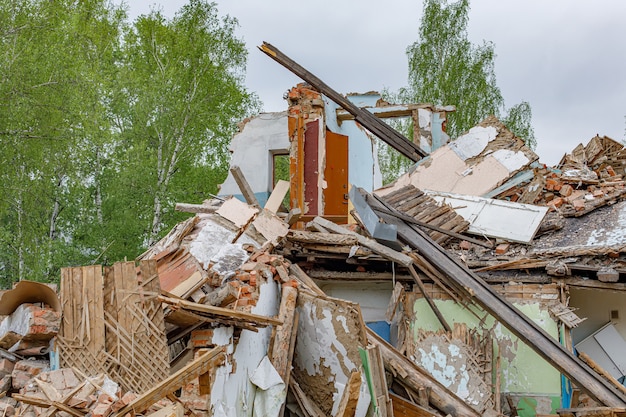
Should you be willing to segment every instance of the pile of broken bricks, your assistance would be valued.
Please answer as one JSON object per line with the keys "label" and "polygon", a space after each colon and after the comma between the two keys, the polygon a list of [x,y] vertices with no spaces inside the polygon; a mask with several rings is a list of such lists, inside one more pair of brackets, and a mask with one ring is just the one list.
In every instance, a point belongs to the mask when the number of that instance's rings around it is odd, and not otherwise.
{"label": "pile of broken bricks", "polygon": [[546,206],[566,217],[578,217],[604,205],[614,203],[626,193],[626,184],[623,177],[626,173],[624,169],[624,160],[626,156],[623,145],[607,137],[595,136],[585,147],[581,144],[569,154],[565,155],[559,164],[552,169],[542,164],[534,169],[533,179],[522,186],[512,187],[499,194],[496,198],[516,202]]}

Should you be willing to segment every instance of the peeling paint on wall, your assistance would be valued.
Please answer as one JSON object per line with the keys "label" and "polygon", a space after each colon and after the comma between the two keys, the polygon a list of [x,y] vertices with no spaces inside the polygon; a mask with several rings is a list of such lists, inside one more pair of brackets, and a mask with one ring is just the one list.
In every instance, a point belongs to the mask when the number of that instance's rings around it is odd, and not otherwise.
{"label": "peeling paint on wall", "polygon": [[[501,356],[501,392],[517,395],[521,398],[531,397],[539,404],[552,404],[554,398],[560,398],[561,392],[561,380],[560,373],[491,316],[475,307],[471,307],[472,312],[450,299],[439,299],[435,296],[435,303],[450,325],[457,323],[465,323],[471,328],[483,328],[491,331]],[[523,299],[510,299],[515,307],[529,317],[550,335],[558,339],[559,333],[557,323],[550,315],[548,308],[549,303],[554,302],[550,294],[542,294],[535,298]],[[407,312],[411,322],[407,334],[412,335],[412,341],[418,340],[419,331],[436,331],[441,329],[441,325],[426,301],[420,294],[410,293],[407,297],[407,305],[412,306],[412,310]]]}
{"label": "peeling paint on wall", "polygon": [[[301,386],[308,390],[307,395],[319,405],[326,414],[333,415],[337,412],[343,392],[352,372],[360,369],[361,363],[358,348],[366,346],[365,331],[362,326],[357,305],[342,300],[314,297],[300,292],[297,304],[299,316],[298,329],[293,364],[293,375],[297,381],[302,381]],[[362,417],[366,415],[369,406],[370,398],[366,382],[362,379],[356,416]]]}

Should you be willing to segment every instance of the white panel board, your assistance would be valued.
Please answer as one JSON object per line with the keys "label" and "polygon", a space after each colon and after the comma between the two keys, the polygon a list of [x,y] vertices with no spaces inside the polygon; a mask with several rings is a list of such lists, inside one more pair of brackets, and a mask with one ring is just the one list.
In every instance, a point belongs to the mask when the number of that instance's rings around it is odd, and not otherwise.
{"label": "white panel board", "polygon": [[594,337],[619,370],[620,370],[621,375],[626,375],[626,358],[625,354],[626,350],[626,342],[616,329],[613,324],[609,323],[609,324],[596,333]]}
{"label": "white panel board", "polygon": [[508,241],[524,243],[530,243],[549,208],[538,206],[511,202],[467,195],[447,193],[427,190],[423,191],[441,204],[448,204],[461,216],[471,224],[467,232],[478,235],[504,239]]}

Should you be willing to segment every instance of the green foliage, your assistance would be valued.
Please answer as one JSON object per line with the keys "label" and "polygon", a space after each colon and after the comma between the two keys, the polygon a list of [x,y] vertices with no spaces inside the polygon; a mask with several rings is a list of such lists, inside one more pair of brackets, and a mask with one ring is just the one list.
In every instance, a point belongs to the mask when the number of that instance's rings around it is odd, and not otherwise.
{"label": "green foliage", "polygon": [[172,210],[176,201],[197,202],[217,191],[217,186],[225,177],[228,165],[227,146],[238,121],[258,110],[257,100],[243,85],[246,55],[243,42],[233,35],[237,22],[230,17],[220,18],[214,4],[199,0],[192,0],[171,20],[154,11],[129,25],[125,11],[104,0],[16,2],[0,0],[0,147],[0,179],[3,184],[0,201],[0,288],[20,279],[55,281],[60,267],[132,259],[185,216]]}
{"label": "green foliage", "polygon": [[[448,2],[444,0],[425,0],[418,40],[407,48],[409,72],[408,86],[392,96],[392,101],[408,103],[431,103],[435,105],[454,105],[457,111],[448,115],[447,131],[451,138],[457,137],[490,115],[497,115],[517,135],[525,140],[533,148],[536,142],[531,124],[531,107],[526,101],[512,107],[504,117],[504,101],[496,82],[494,44],[488,41],[476,46],[468,40],[467,28],[470,4],[469,0],[459,0],[455,2]],[[391,165],[380,164],[385,172],[404,167],[410,164],[392,153],[382,159],[391,161]],[[407,122],[394,126],[412,138],[412,124]]]}

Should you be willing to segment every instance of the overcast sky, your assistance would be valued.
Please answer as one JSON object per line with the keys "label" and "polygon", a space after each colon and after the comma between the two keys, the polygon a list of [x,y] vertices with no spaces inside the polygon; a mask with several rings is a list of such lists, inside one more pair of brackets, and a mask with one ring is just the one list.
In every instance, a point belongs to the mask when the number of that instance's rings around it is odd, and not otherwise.
{"label": "overcast sky", "polygon": [[[579,143],[585,144],[596,134],[605,135],[619,141],[624,140],[626,127],[626,2],[613,0],[472,0],[468,29],[470,40],[476,44],[489,41],[494,43],[496,55],[495,72],[507,109],[525,99],[531,105],[538,153],[542,162],[552,166]],[[411,0],[318,0],[312,3],[288,0],[217,0],[219,13],[236,17],[239,22],[238,37],[245,41],[249,51],[246,83],[249,89],[257,93],[264,104],[264,111],[279,111],[287,109],[282,94],[301,80],[257,49],[266,40],[340,93],[378,91],[384,88],[395,90],[407,84],[407,66],[406,47],[416,40],[422,11],[422,2]],[[129,2],[131,18],[150,12],[151,7],[160,8],[166,17],[171,17],[186,2],[182,0],[134,0]]]}

